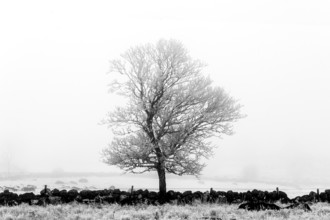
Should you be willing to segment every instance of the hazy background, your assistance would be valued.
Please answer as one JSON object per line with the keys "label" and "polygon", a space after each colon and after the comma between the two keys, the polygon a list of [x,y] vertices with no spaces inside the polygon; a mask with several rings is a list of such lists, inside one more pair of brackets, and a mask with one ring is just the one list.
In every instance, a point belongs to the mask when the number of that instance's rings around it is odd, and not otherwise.
{"label": "hazy background", "polygon": [[326,1],[280,1],[235,1],[148,1],[0,1],[0,172],[8,173],[23,172],[57,172],[61,171],[82,172],[121,172],[117,168],[107,166],[100,161],[100,152],[111,140],[110,130],[98,124],[110,109],[121,101],[107,90],[112,76],[107,73],[109,69],[109,60],[117,57],[131,46],[156,41],[161,38],[180,40],[189,50],[192,56],[208,63],[205,73],[210,75],[216,85],[222,86],[244,106],[242,110],[248,117],[235,124],[236,134],[216,141],[218,147],[213,158],[209,160],[201,178],[230,179],[249,181],[288,182],[294,184],[330,184],[329,136],[330,126],[330,3]]}

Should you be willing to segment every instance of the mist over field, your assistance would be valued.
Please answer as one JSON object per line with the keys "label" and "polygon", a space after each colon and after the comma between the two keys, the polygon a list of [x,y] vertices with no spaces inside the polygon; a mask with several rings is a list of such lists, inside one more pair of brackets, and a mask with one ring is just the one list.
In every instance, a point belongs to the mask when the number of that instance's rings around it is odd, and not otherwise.
{"label": "mist over field", "polygon": [[114,185],[120,188],[130,187],[133,178],[135,187],[157,188],[158,181],[155,173],[139,175],[121,175],[122,171],[118,168],[108,166],[101,161],[101,152],[113,138],[111,131],[100,123],[107,113],[123,102],[121,98],[108,92],[111,79],[109,72],[109,60],[117,57],[129,47],[146,43],[153,43],[162,38],[179,40],[186,46],[192,57],[200,59],[208,64],[205,70],[215,84],[222,87],[243,105],[242,112],[248,116],[234,125],[234,135],[212,140],[217,147],[213,157],[208,160],[200,178],[168,176],[168,188],[209,188],[240,189],[286,187],[291,190],[325,188],[330,188],[330,163],[328,159],[330,142],[328,135],[330,128],[330,73],[330,23],[329,2],[325,1],[248,1],[168,1],[164,4],[147,0],[137,1],[100,1],[96,3],[77,1],[58,1],[50,3],[43,1],[4,1],[0,3],[0,186],[15,185],[22,180],[24,184],[33,184],[33,179],[37,179],[35,185],[52,184],[59,180],[71,177],[68,182],[90,177],[89,187],[104,187]]}

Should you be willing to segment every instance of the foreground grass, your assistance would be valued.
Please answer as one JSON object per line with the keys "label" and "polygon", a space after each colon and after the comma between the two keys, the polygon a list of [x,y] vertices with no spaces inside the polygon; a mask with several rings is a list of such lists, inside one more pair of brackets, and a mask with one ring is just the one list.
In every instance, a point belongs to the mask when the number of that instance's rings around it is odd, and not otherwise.
{"label": "foreground grass", "polygon": [[199,204],[182,206],[173,205],[153,206],[144,205],[132,206],[126,206],[122,207],[118,205],[83,205],[77,204],[49,206],[45,207],[22,205],[14,207],[0,207],[0,219],[11,220],[26,220],[31,219],[35,220],[39,219],[56,220],[68,219],[73,220],[107,220],[112,219],[133,220],[137,219],[141,220],[154,219],[169,219],[173,220],[178,219],[207,219],[204,217],[217,217],[223,220],[243,220],[247,219],[251,220],[255,219],[270,220],[288,219],[296,220],[300,219],[305,220],[309,219],[322,220],[330,220],[330,204],[326,203],[319,203],[311,206],[313,212],[305,212],[302,210],[291,210],[269,211],[251,212],[237,209],[238,205]]}

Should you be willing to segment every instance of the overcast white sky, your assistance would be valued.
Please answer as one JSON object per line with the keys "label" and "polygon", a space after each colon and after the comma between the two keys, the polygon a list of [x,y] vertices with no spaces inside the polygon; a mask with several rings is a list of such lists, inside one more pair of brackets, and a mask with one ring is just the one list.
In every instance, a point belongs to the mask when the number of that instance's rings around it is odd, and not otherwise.
{"label": "overcast white sky", "polygon": [[156,41],[161,38],[181,40],[194,58],[198,58],[209,64],[204,73],[209,74],[216,84],[221,86],[244,105],[243,112],[249,116],[234,125],[236,134],[217,141],[219,147],[204,172],[205,176],[223,176],[270,180],[277,179],[300,182],[311,179],[330,183],[330,179],[327,175],[330,171],[329,149],[330,113],[330,1],[279,0],[269,1],[190,1],[131,1],[0,1],[0,157],[1,171],[8,168],[29,171],[49,171],[61,168],[68,171],[110,171],[117,170],[100,162],[100,151],[111,141],[110,130],[98,124],[108,111],[120,101],[108,93],[107,85],[111,80],[111,75],[107,74],[109,67],[109,60],[115,58],[131,46]]}

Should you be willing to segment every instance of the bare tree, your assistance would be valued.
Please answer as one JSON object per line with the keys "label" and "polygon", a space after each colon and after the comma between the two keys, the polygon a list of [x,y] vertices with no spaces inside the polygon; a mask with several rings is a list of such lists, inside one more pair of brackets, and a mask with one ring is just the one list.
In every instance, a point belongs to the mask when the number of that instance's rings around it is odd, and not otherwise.
{"label": "bare tree", "polygon": [[111,89],[126,98],[127,104],[123,107],[118,107],[108,115],[104,122],[113,128],[114,138],[112,142],[103,152],[104,162],[110,165],[116,165],[127,172],[140,173],[151,171],[157,171],[159,179],[159,190],[161,198],[166,195],[166,181],[165,176],[166,172],[181,175],[185,174],[198,176],[205,165],[201,160],[212,155],[214,146],[210,143],[209,138],[215,136],[228,135],[232,134],[232,123],[241,118],[240,110],[241,106],[221,88],[212,85],[210,79],[202,75],[204,65],[198,60],[192,59],[181,43],[174,40],[160,40],[156,45],[150,44],[131,48],[118,59],[111,61],[111,72],[120,73],[111,84]]}

